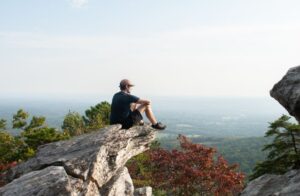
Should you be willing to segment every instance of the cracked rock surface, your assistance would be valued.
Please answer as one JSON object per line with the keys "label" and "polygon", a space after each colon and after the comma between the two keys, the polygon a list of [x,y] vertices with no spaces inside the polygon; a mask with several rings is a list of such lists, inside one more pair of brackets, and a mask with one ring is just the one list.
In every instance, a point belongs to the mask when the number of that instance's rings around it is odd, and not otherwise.
{"label": "cracked rock surface", "polygon": [[[42,189],[42,194],[38,194],[22,193],[24,195],[59,195],[59,193],[54,193],[54,188],[51,188],[53,182],[54,187],[57,182],[61,182],[62,187],[58,187],[65,190],[63,195],[119,195],[116,193],[123,192],[127,195],[133,195],[133,187],[132,182],[127,170],[124,166],[127,161],[132,157],[143,152],[149,148],[150,144],[155,138],[155,130],[148,125],[142,126],[137,126],[127,130],[121,129],[121,125],[112,125],[97,131],[72,138],[68,140],[51,143],[39,147],[36,156],[22,163],[8,171],[5,180],[10,183],[5,186],[0,188],[0,195],[21,195],[22,189],[23,182],[33,189]],[[38,178],[52,179],[51,182],[44,182],[49,185],[48,190],[43,188],[43,181]],[[114,192],[108,191],[106,186],[115,187]],[[34,185],[37,181],[41,182],[41,186]],[[16,184],[19,188],[11,188]],[[51,172],[58,175],[50,176]],[[114,183],[118,183],[120,186],[114,186]],[[32,175],[36,178],[27,177]],[[15,193],[10,191],[14,189]],[[49,175],[46,177],[42,176]]]}

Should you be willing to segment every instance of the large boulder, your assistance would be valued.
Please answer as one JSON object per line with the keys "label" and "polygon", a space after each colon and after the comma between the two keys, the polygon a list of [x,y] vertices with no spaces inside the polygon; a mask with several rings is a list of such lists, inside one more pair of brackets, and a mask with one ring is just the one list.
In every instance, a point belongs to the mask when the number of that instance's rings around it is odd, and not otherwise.
{"label": "large boulder", "polygon": [[293,116],[300,122],[300,66],[290,68],[287,73],[277,84],[276,83],[270,92],[270,95],[278,101],[289,113],[289,114]]}
{"label": "large boulder", "polygon": [[[155,138],[155,130],[148,125],[142,126],[137,126],[127,130],[121,129],[121,125],[112,125],[98,131],[83,135],[71,138],[70,140],[61,141],[47,144],[39,147],[36,156],[20,164],[9,171],[5,176],[5,181],[10,183],[0,189],[0,195],[33,195],[22,191],[25,185],[31,185],[35,186],[37,181],[41,182],[41,187],[36,187],[37,191],[44,193],[41,195],[56,195],[54,188],[48,187],[55,187],[58,181],[64,182],[61,187],[63,195],[111,195],[120,195],[121,191],[125,195],[133,195],[134,192],[132,182],[127,170],[124,166],[127,161],[132,157],[149,149],[151,143]],[[41,180],[45,174],[45,171],[59,173],[48,182]],[[17,183],[19,187],[12,192],[13,187]],[[35,176],[33,179],[28,176]],[[44,186],[46,182],[49,186]]]}
{"label": "large boulder", "polygon": [[280,175],[266,174],[250,182],[244,190],[241,195],[242,196],[299,196],[300,194],[300,170],[292,170],[283,175]]}
{"label": "large boulder", "polygon": [[59,166],[51,166],[41,170],[35,171],[25,174],[19,178],[18,178],[7,185],[3,188],[0,189],[0,195],[6,196],[15,195],[21,196],[38,195],[65,196],[63,195],[69,196],[73,195],[71,189],[71,185],[68,176],[63,167]]}

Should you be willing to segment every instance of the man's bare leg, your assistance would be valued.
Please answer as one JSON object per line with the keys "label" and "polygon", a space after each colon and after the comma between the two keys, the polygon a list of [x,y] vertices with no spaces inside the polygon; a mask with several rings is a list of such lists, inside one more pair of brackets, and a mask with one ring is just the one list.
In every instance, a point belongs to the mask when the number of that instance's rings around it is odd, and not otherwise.
{"label": "man's bare leg", "polygon": [[136,109],[139,110],[139,111],[141,114],[145,112],[146,116],[152,124],[153,125],[157,124],[157,121],[154,115],[150,104],[146,105],[142,104],[140,104],[136,106]]}

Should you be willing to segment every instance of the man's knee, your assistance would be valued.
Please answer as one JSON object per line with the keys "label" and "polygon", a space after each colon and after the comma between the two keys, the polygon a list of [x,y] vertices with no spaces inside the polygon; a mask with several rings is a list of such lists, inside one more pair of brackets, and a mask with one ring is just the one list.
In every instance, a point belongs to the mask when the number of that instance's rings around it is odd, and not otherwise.
{"label": "man's knee", "polygon": [[143,105],[147,108],[150,108],[151,106],[151,102],[147,103],[146,103]]}
{"label": "man's knee", "polygon": [[150,108],[151,102],[152,101],[148,101],[150,102],[144,103],[145,106],[149,106]]}

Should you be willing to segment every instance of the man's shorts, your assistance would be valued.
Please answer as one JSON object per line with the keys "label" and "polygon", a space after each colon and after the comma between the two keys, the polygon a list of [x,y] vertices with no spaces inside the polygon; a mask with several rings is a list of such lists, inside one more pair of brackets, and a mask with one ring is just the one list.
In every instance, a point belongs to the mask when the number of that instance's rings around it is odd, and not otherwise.
{"label": "man's shorts", "polygon": [[135,111],[131,112],[130,113],[125,121],[122,125],[123,130],[124,129],[127,129],[135,125],[138,125],[139,124],[142,119],[143,121],[143,116],[141,114],[138,110],[133,110]]}

